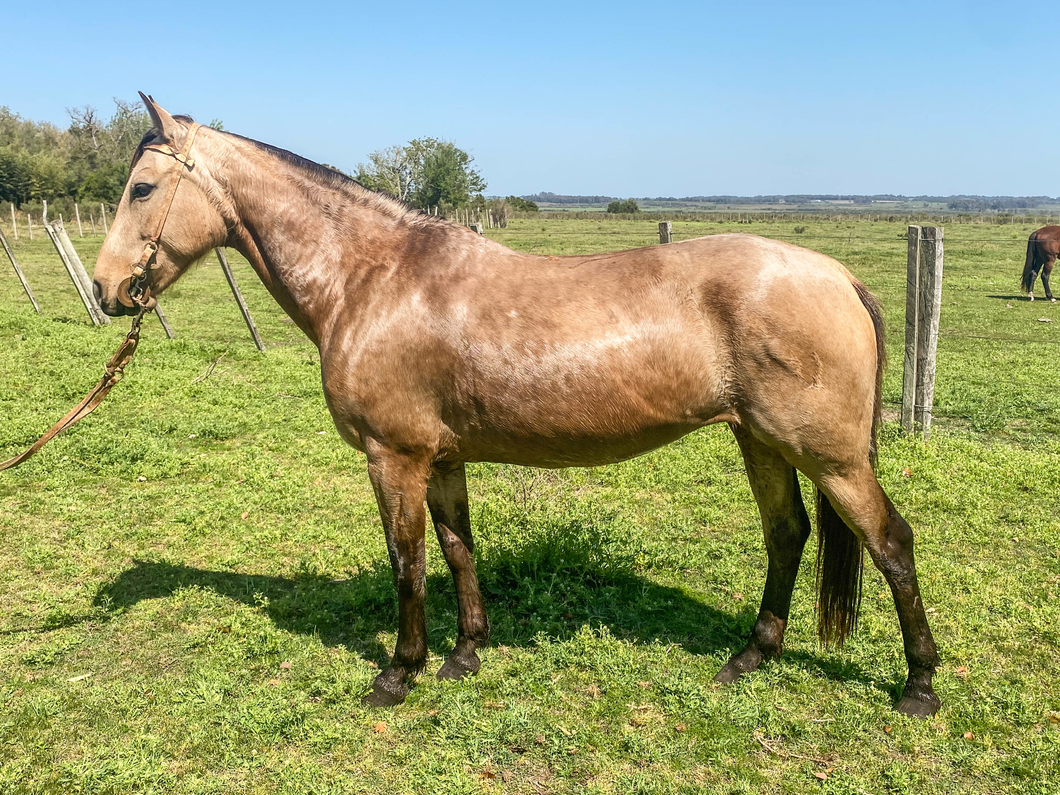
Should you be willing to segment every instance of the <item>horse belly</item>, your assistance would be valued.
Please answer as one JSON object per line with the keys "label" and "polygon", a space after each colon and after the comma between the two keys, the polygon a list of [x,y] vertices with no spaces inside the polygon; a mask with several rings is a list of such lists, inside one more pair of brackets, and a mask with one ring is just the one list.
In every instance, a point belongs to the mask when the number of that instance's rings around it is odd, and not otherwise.
{"label": "horse belly", "polygon": [[589,466],[623,461],[668,443],[705,424],[732,419],[721,370],[712,359],[709,346],[659,338],[648,340],[614,340],[559,348],[534,355],[496,359],[488,355],[480,357],[469,404],[474,407],[459,432],[461,450],[468,460],[485,460],[544,467]]}

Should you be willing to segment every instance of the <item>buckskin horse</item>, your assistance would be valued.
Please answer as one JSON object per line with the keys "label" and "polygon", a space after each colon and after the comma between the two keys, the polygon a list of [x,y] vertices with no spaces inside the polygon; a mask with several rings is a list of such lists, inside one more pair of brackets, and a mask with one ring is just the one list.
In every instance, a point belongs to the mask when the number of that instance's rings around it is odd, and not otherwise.
{"label": "buckskin horse", "polygon": [[824,642],[840,642],[854,629],[860,598],[863,547],[885,577],[897,607],[909,672],[897,711],[925,718],[941,706],[931,682],[939,661],[915,574],[912,531],[881,488],[875,474],[875,430],[880,417],[884,346],[878,301],[839,262],[818,253],[751,235],[721,235],[615,253],[562,257],[519,254],[455,223],[419,212],[290,152],[173,116],[143,96],[154,125],[134,155],[127,186],[94,270],[94,290],[110,316],[132,314],[138,301],[146,306],[213,247],[230,246],[243,254],[280,305],[319,348],[324,394],[339,435],[366,456],[398,593],[399,623],[395,652],[363,701],[376,707],[402,703],[428,655],[424,609],[426,504],[456,586],[459,639],[436,676],[453,680],[477,672],[490,631],[474,563],[464,465],[485,461],[540,467],[593,466],[629,459],[712,423],[727,423],[737,439],[763,523],[768,566],[761,608],[746,645],[715,676],[730,683],[781,653],[795,578],[811,528],[796,476],[799,470],[815,484],[818,521],[818,634]]}
{"label": "buckskin horse", "polygon": [[1040,271],[1046,298],[1052,302],[1056,301],[1051,292],[1050,285],[1050,276],[1060,251],[1060,226],[1045,226],[1031,233],[1028,240],[1025,263],[1021,281],[1022,290],[1027,293],[1030,301],[1034,300],[1033,289],[1035,281]]}

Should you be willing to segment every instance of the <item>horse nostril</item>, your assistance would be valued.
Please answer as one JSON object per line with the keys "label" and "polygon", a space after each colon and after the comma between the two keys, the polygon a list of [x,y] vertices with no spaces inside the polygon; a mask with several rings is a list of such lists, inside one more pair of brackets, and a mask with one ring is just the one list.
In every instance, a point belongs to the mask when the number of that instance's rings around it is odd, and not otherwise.
{"label": "horse nostril", "polygon": [[98,281],[93,281],[93,293],[97,304],[101,304],[102,292],[101,286]]}

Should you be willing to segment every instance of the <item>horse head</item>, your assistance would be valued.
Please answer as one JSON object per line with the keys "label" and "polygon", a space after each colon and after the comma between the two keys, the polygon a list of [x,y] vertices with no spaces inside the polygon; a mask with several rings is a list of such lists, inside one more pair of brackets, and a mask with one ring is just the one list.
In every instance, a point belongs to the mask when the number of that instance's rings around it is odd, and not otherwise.
{"label": "horse head", "polygon": [[94,273],[94,292],[105,314],[116,316],[136,313],[138,295],[147,306],[153,306],[154,298],[213,248],[224,244],[228,235],[219,190],[203,160],[208,148],[208,136],[218,134],[211,130],[206,134],[188,117],[171,115],[147,96],[140,93],[154,125],[141,141],[132,160],[129,176],[111,227],[99,254]]}

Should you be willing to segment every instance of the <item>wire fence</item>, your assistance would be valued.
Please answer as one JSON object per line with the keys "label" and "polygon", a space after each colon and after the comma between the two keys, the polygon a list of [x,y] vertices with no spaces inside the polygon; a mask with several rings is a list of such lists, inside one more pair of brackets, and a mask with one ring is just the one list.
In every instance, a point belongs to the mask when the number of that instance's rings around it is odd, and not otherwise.
{"label": "wire fence", "polygon": [[[796,232],[787,226],[798,219],[791,216],[755,215],[755,223],[747,223],[745,214],[741,222],[711,215],[708,222],[671,216],[675,243],[701,235],[735,231],[753,233],[819,250],[859,268],[871,267],[880,279],[873,287],[892,296],[891,323],[902,310],[894,304],[894,291],[904,289],[908,240],[905,226],[915,221],[910,215],[879,222],[892,225],[889,230],[871,228],[865,216],[845,215],[841,221],[855,226],[850,230],[821,229],[821,222],[832,223],[827,217],[813,216],[818,227]],[[947,263],[944,288],[946,294],[966,302],[966,288],[980,293],[999,292],[997,306],[1028,307],[1018,287],[1026,250],[1026,236],[1043,217],[1024,218],[1024,225],[994,225],[988,229],[967,223],[947,230],[945,245]],[[992,310],[983,301],[972,315],[953,313],[946,298],[939,337],[951,343],[942,348],[942,363],[948,354],[975,357],[975,344],[987,345],[1001,361],[1015,365],[1028,345],[1036,358],[1060,352],[1060,305],[1045,304],[1041,310],[1020,313],[1019,321],[1036,322],[1043,313],[1050,313],[1040,335],[1031,334],[1026,326],[992,318]],[[571,213],[522,216],[516,225],[490,233],[500,240],[539,253],[556,253],[556,249],[580,248],[570,242],[581,239],[589,241],[584,248],[601,251],[658,242],[658,217],[640,216],[619,224],[605,223],[604,228],[566,227],[562,221],[578,221]],[[946,376],[979,393],[1015,395],[1027,388],[1028,381],[1004,377],[1003,370],[984,380],[979,373],[948,371]],[[975,410],[936,404],[936,417],[975,419]],[[10,219],[0,210],[0,227],[12,243]],[[101,210],[95,210],[95,246],[102,237]],[[46,246],[44,231],[35,220],[35,240]],[[69,219],[64,219],[75,244],[77,231]],[[91,226],[82,217],[85,238],[93,236]],[[23,225],[16,250],[28,242]],[[979,316],[985,319],[983,329],[973,328]],[[0,271],[11,271],[0,255]],[[1007,270],[1001,275],[998,265],[1003,260]],[[1060,394],[1060,367],[1055,382]],[[601,220],[604,214],[592,214],[592,220]],[[996,333],[987,326],[996,323]]]}

